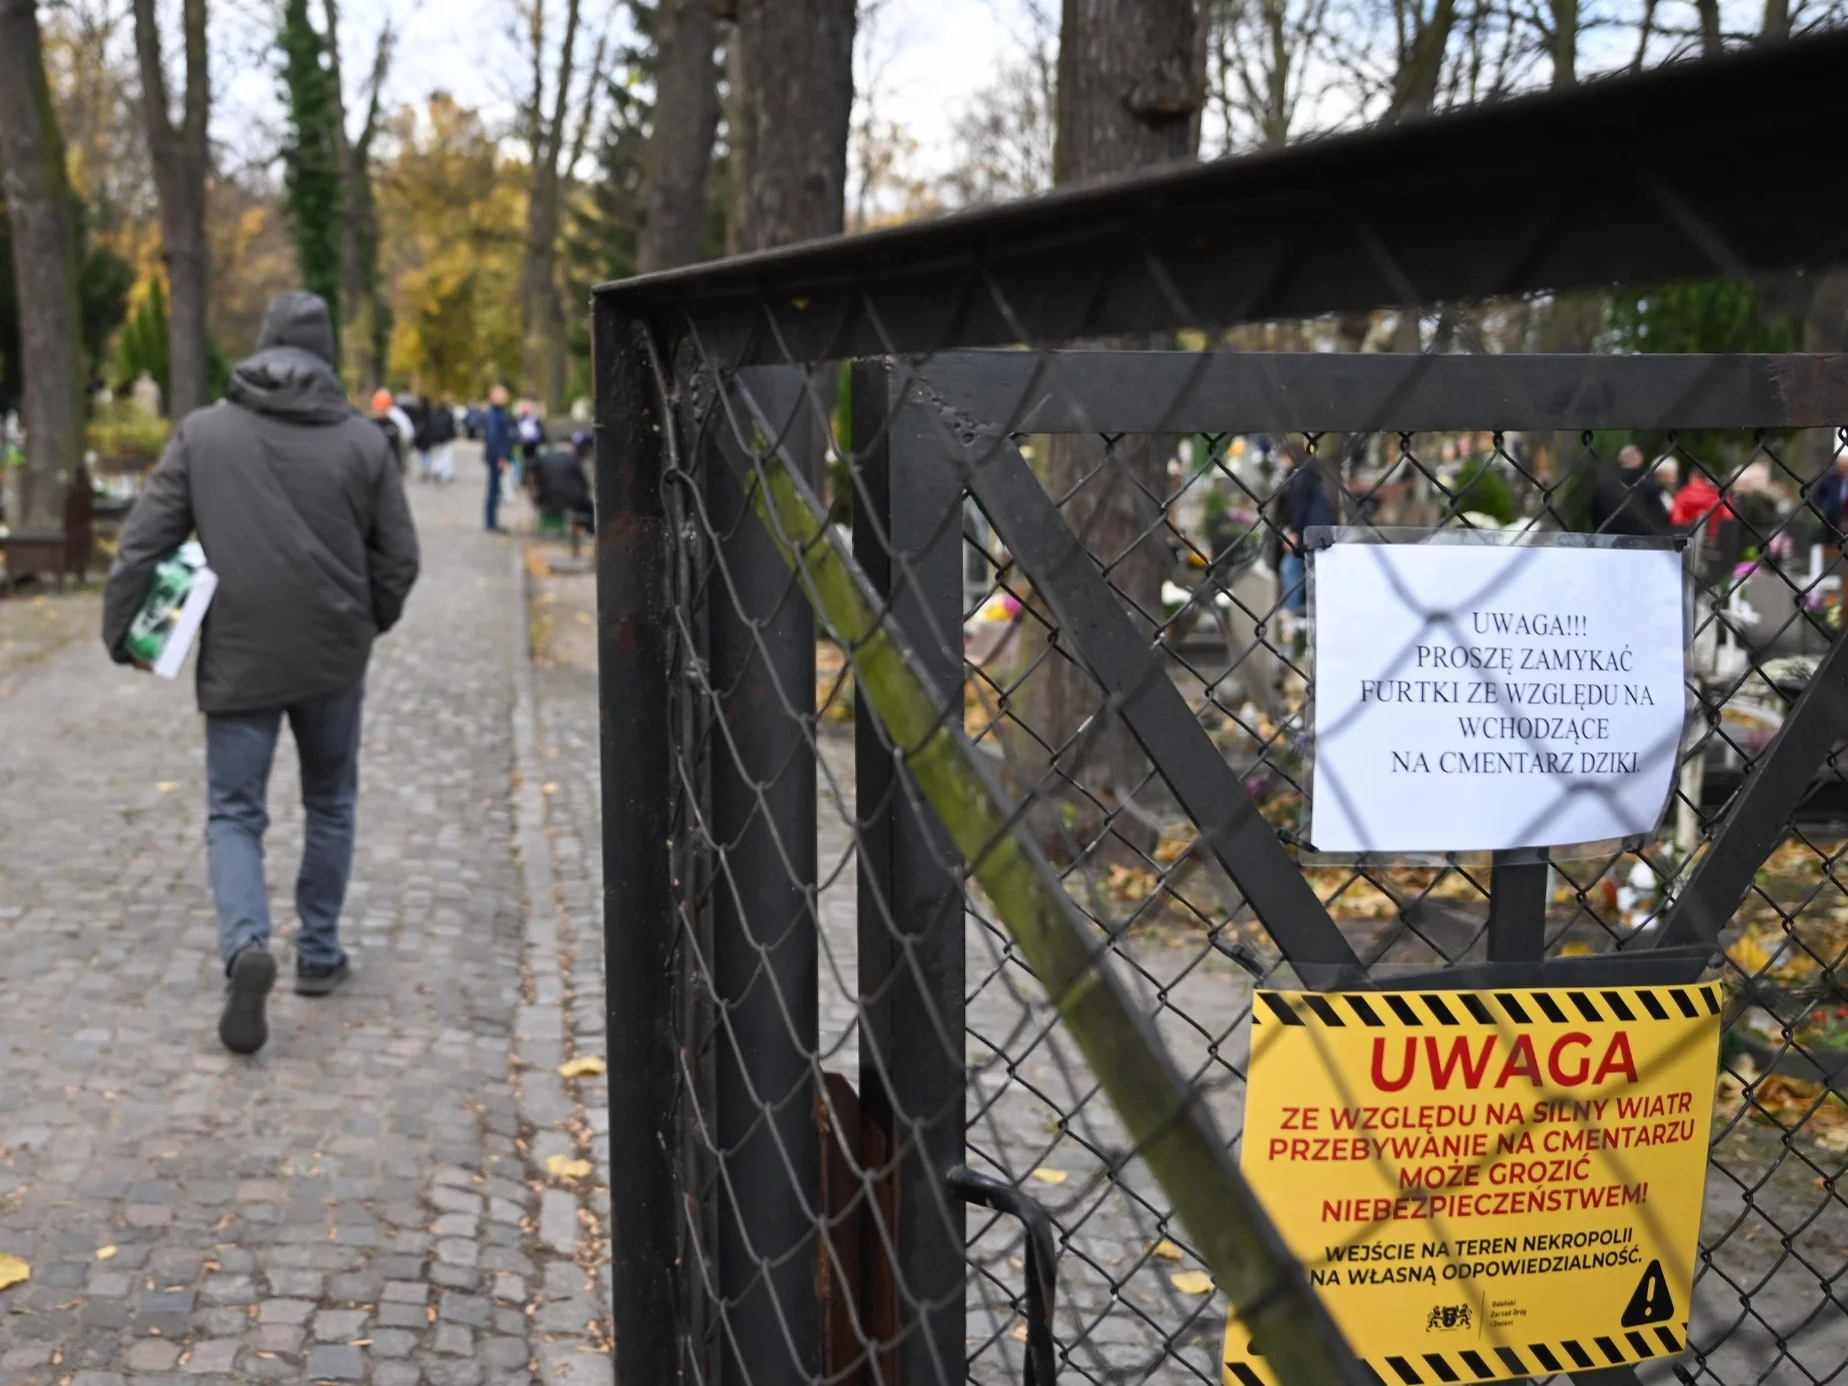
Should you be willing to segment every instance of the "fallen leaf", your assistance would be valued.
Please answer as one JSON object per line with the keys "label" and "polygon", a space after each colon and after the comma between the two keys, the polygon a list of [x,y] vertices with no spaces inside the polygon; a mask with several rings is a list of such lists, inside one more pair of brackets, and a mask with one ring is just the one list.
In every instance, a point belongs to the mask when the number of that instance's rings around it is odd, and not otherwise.
{"label": "fallen leaf", "polygon": [[1577,940],[1565,942],[1559,949],[1559,956],[1589,956],[1593,951],[1587,943]]}
{"label": "fallen leaf", "polygon": [[165,781],[167,782],[158,782],[155,787],[158,793],[166,794],[175,791],[178,787],[177,782]]}
{"label": "fallen leaf", "polygon": [[1067,1172],[1042,1166],[1032,1171],[1031,1177],[1040,1182],[1051,1185],[1059,1185],[1065,1183],[1070,1176]]}
{"label": "fallen leaf", "polygon": [[546,783],[542,785],[542,793],[549,795],[555,794],[558,788],[557,783]]}
{"label": "fallen leaf", "polygon": [[601,1056],[585,1055],[567,1061],[559,1067],[558,1071],[560,1076],[568,1079],[600,1075],[606,1073],[606,1062]]}
{"label": "fallen leaf", "polygon": [[1165,1238],[1155,1243],[1150,1249],[1151,1255],[1157,1258],[1170,1261],[1181,1261],[1184,1255],[1180,1247]]}
{"label": "fallen leaf", "polygon": [[546,1163],[547,1173],[557,1179],[580,1179],[590,1175],[592,1167],[588,1160],[576,1159],[560,1154],[549,1157]]}
{"label": "fallen leaf", "polygon": [[118,1246],[111,1244],[99,1248],[95,1254],[95,1258],[100,1261],[104,1261],[114,1258],[118,1253]]}
{"label": "fallen leaf", "polygon": [[1023,1324],[1019,1324],[1012,1329],[1009,1336],[1014,1340],[1018,1342],[1027,1342],[1029,1335],[1027,1327]]}
{"label": "fallen leaf", "polygon": [[30,1268],[27,1262],[9,1254],[0,1253],[0,1291],[28,1280],[30,1276]]}
{"label": "fallen leaf", "polygon": [[1192,1295],[1203,1295],[1211,1293],[1216,1288],[1210,1275],[1203,1271],[1183,1271],[1171,1275],[1170,1280],[1172,1285],[1182,1293]]}

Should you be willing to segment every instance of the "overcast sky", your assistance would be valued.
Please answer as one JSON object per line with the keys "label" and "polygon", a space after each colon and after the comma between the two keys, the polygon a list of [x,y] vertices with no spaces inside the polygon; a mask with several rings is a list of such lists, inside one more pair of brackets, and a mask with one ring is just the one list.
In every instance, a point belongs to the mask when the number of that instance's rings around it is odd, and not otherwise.
{"label": "overcast sky", "polygon": [[[973,92],[991,81],[1000,63],[1015,52],[1027,25],[1018,0],[882,0],[874,9],[869,41],[860,44],[861,84],[873,77],[881,117],[900,121],[920,143],[920,174],[942,173],[952,121]],[[515,94],[527,79],[520,53],[509,33],[510,0],[345,0],[342,12],[342,55],[349,95],[362,79],[380,23],[390,14],[401,37],[387,94],[393,104],[421,101],[434,90],[448,90],[460,100],[510,122]],[[225,76],[215,120],[217,138],[240,159],[258,158],[276,146],[280,121],[275,62],[260,5],[241,12],[228,6],[217,11],[224,28],[217,71]],[[626,7],[611,0],[585,0],[585,19],[612,17],[622,33]],[[551,0],[554,32],[562,22],[562,2]]]}

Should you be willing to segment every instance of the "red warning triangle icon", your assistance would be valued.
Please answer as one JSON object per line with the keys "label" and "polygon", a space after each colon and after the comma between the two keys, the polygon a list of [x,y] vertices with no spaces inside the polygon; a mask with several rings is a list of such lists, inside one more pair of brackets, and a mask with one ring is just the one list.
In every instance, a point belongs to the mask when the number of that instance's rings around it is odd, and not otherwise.
{"label": "red warning triangle icon", "polygon": [[1630,1299],[1620,1320],[1621,1327],[1631,1328],[1668,1321],[1674,1316],[1674,1304],[1660,1260],[1651,1260]]}

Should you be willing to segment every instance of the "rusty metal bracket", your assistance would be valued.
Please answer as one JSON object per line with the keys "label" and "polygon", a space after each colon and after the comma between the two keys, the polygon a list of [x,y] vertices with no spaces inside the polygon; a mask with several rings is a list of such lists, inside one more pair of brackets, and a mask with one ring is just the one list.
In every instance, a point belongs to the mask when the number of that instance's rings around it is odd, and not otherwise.
{"label": "rusty metal bracket", "polygon": [[1027,1246],[1025,1259],[1027,1350],[1025,1386],[1052,1386],[1056,1379],[1056,1347],[1053,1330],[1053,1318],[1056,1305],[1056,1253],[1051,1218],[1042,1205],[1016,1187],[958,1166],[945,1179],[947,1189],[962,1200],[1018,1219],[1026,1230]]}

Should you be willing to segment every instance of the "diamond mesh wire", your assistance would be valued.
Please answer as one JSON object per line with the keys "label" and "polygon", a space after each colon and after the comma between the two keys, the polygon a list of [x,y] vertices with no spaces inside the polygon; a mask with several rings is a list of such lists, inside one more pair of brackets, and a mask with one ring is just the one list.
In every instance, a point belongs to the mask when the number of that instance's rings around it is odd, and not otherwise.
{"label": "diamond mesh wire", "polygon": [[[1197,399],[1228,345],[1226,316],[1192,308],[1186,268],[1166,264],[1152,235],[1113,259],[1080,261],[1057,299],[1020,301],[978,262],[964,282],[980,313],[1033,352],[997,354],[993,370],[1023,381],[988,418],[959,411],[942,382],[958,334],[886,327],[887,295],[837,293],[837,327],[799,339],[873,338],[856,376],[784,330],[810,303],[774,282],[711,307],[694,292],[649,304],[645,329],[662,350],[652,395],[671,444],[658,487],[667,518],[676,1014],[677,1332],[689,1381],[1022,1381],[1034,1337],[1027,1224],[959,1200],[942,1179],[952,1163],[1031,1196],[1051,1216],[1058,1293],[1051,1330],[1061,1380],[1117,1383],[1217,1381],[1228,1306],[1200,1270],[1201,1256],[967,859],[949,846],[864,692],[865,651],[812,611],[801,565],[780,555],[750,504],[771,457],[802,472],[938,689],[942,721],[965,736],[1018,808],[1009,832],[1043,853],[1071,905],[1232,1151],[1238,1149],[1255,986],[1296,986],[1297,971],[1174,790],[1176,767],[1130,731],[1134,705],[1049,600],[1070,572],[1021,562],[971,485],[997,455],[1017,451],[1070,533],[1069,561],[1104,581],[1119,618],[1281,843],[1305,843],[1313,630],[1285,571],[1299,549],[1305,475],[1345,523],[1430,529],[1679,534],[1693,596],[1687,663],[1688,724],[1666,821],[1648,840],[1554,856],[1546,882],[1545,955],[1601,958],[1649,947],[1723,835],[1841,629],[1844,431],[1796,428],[1774,407],[1751,426],[1711,427],[1686,395],[1595,426],[1511,427],[1492,398],[1451,398],[1452,426],[1408,425],[1390,396],[1363,430],[1290,404],[1200,427]],[[1848,1376],[1848,1308],[1839,1296],[1848,1238],[1840,1181],[1848,1166],[1848,891],[1839,868],[1848,833],[1848,788],[1826,723],[1824,756],[1796,773],[1796,788],[1713,952],[1727,1000],[1688,1355],[1642,1367],[1641,1379],[1725,1383],[1824,1383]],[[1373,974],[1482,962],[1490,944],[1491,863],[1462,859],[1429,864],[1299,865],[1342,938]],[[1129,429],[1056,346],[1124,350],[1080,330],[1129,261],[1160,293],[1161,333],[1128,343],[1169,357],[1165,397],[1117,403]],[[1648,449],[1641,471],[1617,464],[1632,440]]]}

